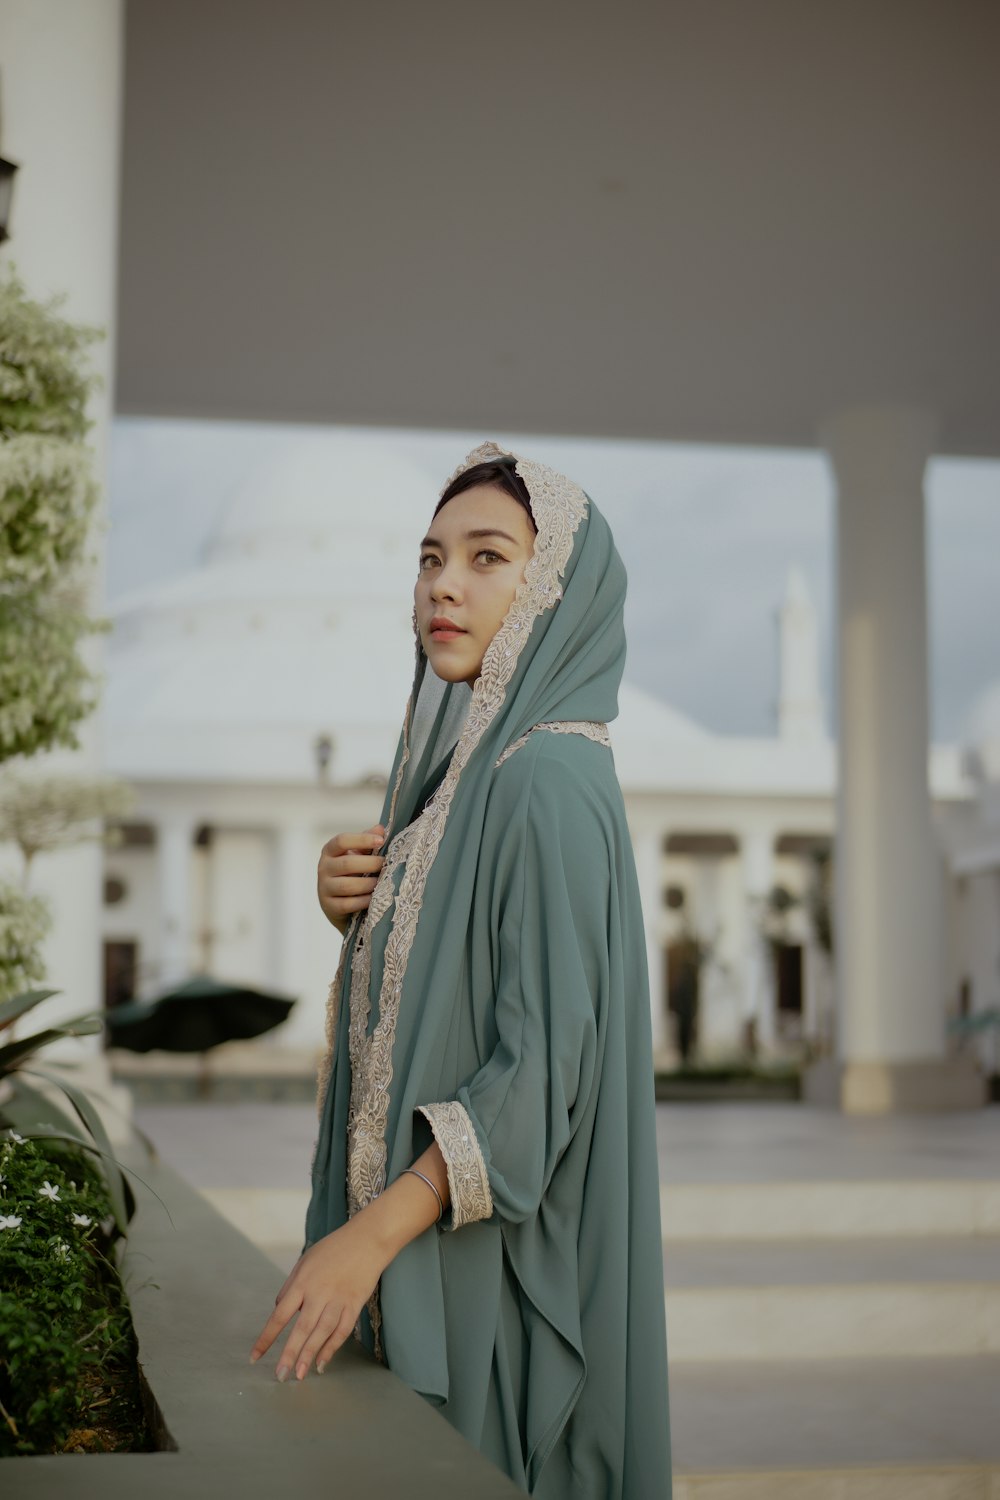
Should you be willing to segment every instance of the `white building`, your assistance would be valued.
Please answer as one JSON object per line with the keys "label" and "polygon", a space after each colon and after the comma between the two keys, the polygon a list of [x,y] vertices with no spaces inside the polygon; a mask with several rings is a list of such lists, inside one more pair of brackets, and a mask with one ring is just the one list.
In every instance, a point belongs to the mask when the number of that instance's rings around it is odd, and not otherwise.
{"label": "white building", "polygon": [[[106,900],[103,919],[107,997],[150,994],[189,973],[203,971],[298,996],[291,1018],[263,1045],[319,1050],[326,996],[342,941],[317,906],[315,876],[321,846],[336,831],[366,827],[378,817],[412,674],[412,561],[419,527],[434,506],[426,475],[366,437],[315,430],[234,496],[194,570],[116,602],[105,705],[109,769],[131,780],[140,797],[125,845],[106,854]],[[800,572],[793,568],[780,614],[778,733],[771,739],[713,734],[626,681],[610,734],[633,835],[646,916],[654,1041],[661,1054],[676,1055],[677,1023],[667,1007],[679,979],[679,940],[692,929],[711,949],[700,971],[699,1057],[722,1058],[740,1052],[752,1027],[763,1056],[781,1056],[806,1037],[832,1050],[834,999],[830,964],[809,899],[835,827],[835,746],[824,725],[814,613]],[[971,823],[973,790],[956,747],[937,746],[929,761],[936,817],[953,845]],[[942,1008],[953,998],[969,961],[957,948]],[[792,901],[782,917],[770,897],[776,888]],[[764,926],[783,943],[773,961]],[[317,752],[325,736],[331,747],[325,766]],[[964,917],[955,936],[969,942]]]}

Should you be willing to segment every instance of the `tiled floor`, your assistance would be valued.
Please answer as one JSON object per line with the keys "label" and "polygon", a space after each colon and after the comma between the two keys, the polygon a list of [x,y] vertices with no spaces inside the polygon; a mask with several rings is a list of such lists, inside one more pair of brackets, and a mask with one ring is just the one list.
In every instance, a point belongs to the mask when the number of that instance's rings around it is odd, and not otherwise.
{"label": "tiled floor", "polygon": [[663,1256],[666,1285],[679,1288],[824,1286],[899,1283],[927,1285],[969,1282],[1000,1283],[1000,1236],[910,1236],[902,1235],[835,1240],[739,1239],[666,1243]]}
{"label": "tiled floor", "polygon": [[1000,1104],[976,1111],[886,1116],[846,1116],[838,1111],[791,1103],[658,1104],[657,1129],[661,1181],[690,1183],[801,1180],[876,1180],[968,1178],[1000,1179]]}
{"label": "tiled floor", "polygon": [[[658,1104],[657,1127],[661,1181],[681,1183],[978,1178],[1000,1179],[1000,1105],[969,1113],[872,1117],[852,1117],[795,1103]],[[136,1105],[135,1122],[151,1135],[164,1159],[199,1187],[307,1187],[317,1118],[312,1104],[221,1103]]]}
{"label": "tiled floor", "polygon": [[998,1458],[997,1403],[1000,1398],[1000,1355],[979,1358],[743,1362],[688,1364],[670,1371],[671,1424],[678,1467],[688,1473],[706,1469],[815,1468],[905,1463],[913,1465],[981,1462]]}

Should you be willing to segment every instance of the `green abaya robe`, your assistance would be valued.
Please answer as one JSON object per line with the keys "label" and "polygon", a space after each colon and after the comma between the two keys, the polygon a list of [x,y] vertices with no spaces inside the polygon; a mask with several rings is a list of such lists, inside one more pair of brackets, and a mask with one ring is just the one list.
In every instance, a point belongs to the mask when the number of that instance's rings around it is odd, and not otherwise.
{"label": "green abaya robe", "polygon": [[[436,1138],[447,1165],[451,1202],[443,1219],[407,1245],[385,1271],[355,1330],[360,1340],[529,1493],[554,1500],[670,1500],[671,1476],[666,1346],[646,951],[633,855],[606,725],[615,715],[625,650],[622,616],[626,576],[605,520],[586,493],[547,467],[519,459],[538,530],[533,557],[473,690],[435,678],[417,641],[417,668],[382,819],[389,831],[386,862],[367,911],[351,923],[331,991],[306,1246],[365,1206]],[[457,471],[503,451],[484,443]]]}

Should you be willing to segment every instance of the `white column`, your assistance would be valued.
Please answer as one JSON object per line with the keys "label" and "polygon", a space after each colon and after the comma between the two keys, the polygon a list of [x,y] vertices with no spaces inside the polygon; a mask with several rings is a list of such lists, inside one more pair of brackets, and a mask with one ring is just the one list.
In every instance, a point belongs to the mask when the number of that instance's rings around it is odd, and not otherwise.
{"label": "white column", "polygon": [[740,832],[742,875],[744,903],[744,1016],[755,1019],[758,1045],[765,1050],[773,1046],[775,1033],[774,1007],[775,1003],[774,989],[765,942],[760,930],[761,917],[773,882],[773,832],[770,828],[750,827]]}
{"label": "white column", "polygon": [[848,410],[825,424],[821,434],[837,484],[838,668],[839,770],[836,849],[836,956],[839,1057],[846,1063],[844,1105],[849,1108],[849,1072],[882,1081],[858,1109],[896,1108],[901,1096],[890,1080],[900,1065],[940,1065],[945,1057],[943,927],[940,861],[928,787],[929,722],[924,472],[937,429],[930,413],[908,407],[882,406]]}
{"label": "white column", "polygon": [[[18,164],[9,227],[11,238],[0,251],[5,261],[13,261],[30,295],[40,300],[65,292],[64,316],[106,329],[107,337],[88,356],[105,383],[91,398],[87,411],[93,423],[87,439],[95,454],[95,472],[103,495],[110,414],[113,408],[123,17],[123,0],[5,0],[0,10],[0,63],[2,67],[2,153]],[[39,858],[35,887],[52,901],[53,926],[43,950],[47,985],[64,992],[44,1003],[38,1018],[47,1024],[103,1005],[101,923],[103,851],[96,843],[89,843]],[[87,1062],[78,1079],[88,1086],[116,1143],[128,1137],[120,1118],[130,1110],[129,1090],[111,1085],[100,1035],[55,1042],[46,1056]],[[60,749],[34,759],[38,770],[98,773],[103,763],[100,712],[78,726],[79,750]],[[94,614],[104,614],[104,504],[94,516],[88,551],[97,558],[89,580],[89,606]],[[93,670],[103,671],[104,636],[86,637],[80,653]]]}
{"label": "white column", "polygon": [[653,1053],[663,1050],[668,1044],[662,929],[663,899],[663,862],[662,858],[663,832],[657,828],[645,827],[632,832],[632,837],[645,933]]}
{"label": "white column", "polygon": [[194,822],[188,818],[177,817],[161,822],[157,835],[161,923],[161,944],[155,989],[159,990],[188,978],[192,967],[192,876]]}
{"label": "white column", "polygon": [[274,857],[274,979],[276,986],[299,1000],[298,1011],[305,1005],[309,984],[309,923],[314,922],[317,909],[316,879],[321,841],[317,840],[310,824],[291,822],[275,830]]}
{"label": "white column", "polygon": [[788,572],[785,597],[779,612],[779,675],[778,734],[781,739],[811,742],[823,741],[826,737],[820,681],[818,631],[816,613],[801,569],[794,565]]}

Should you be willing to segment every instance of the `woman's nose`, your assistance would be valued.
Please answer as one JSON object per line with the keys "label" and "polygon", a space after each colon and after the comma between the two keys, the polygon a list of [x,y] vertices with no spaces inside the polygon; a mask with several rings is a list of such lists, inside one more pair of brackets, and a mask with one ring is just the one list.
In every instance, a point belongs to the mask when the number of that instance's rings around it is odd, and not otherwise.
{"label": "woman's nose", "polygon": [[454,571],[446,565],[438,570],[431,587],[431,595],[432,599],[447,597],[455,598],[459,590]]}

